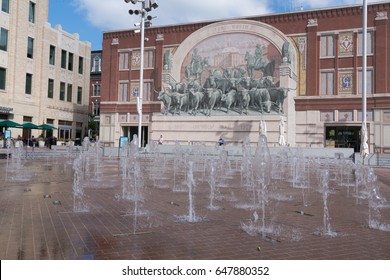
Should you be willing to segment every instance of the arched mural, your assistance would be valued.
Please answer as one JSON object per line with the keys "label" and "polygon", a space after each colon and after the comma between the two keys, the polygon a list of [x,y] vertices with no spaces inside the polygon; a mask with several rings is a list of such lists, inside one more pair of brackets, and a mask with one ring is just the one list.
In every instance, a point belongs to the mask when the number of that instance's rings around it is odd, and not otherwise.
{"label": "arched mural", "polygon": [[163,79],[163,89],[159,94],[158,99],[164,103],[164,114],[181,115],[179,114],[202,115],[244,114],[248,115],[259,114],[284,114],[284,101],[290,89],[280,82],[280,67],[283,63],[295,64],[294,51],[287,37],[274,28],[259,22],[243,20],[214,23],[195,32],[184,41],[173,54],[166,50],[164,60],[166,64]]}

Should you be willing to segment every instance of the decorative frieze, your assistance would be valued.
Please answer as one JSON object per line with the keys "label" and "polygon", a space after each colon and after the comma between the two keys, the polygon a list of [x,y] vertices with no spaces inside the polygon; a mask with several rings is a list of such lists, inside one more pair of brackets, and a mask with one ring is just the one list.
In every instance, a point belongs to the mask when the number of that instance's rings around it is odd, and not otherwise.
{"label": "decorative frieze", "polygon": [[112,38],[111,45],[118,45],[119,43],[119,38]]}
{"label": "decorative frieze", "polygon": [[313,19],[308,19],[307,27],[316,26],[318,26],[317,18],[311,18]]}
{"label": "decorative frieze", "polygon": [[388,19],[387,15],[387,11],[380,11],[378,12],[377,12],[375,20],[386,20]]}

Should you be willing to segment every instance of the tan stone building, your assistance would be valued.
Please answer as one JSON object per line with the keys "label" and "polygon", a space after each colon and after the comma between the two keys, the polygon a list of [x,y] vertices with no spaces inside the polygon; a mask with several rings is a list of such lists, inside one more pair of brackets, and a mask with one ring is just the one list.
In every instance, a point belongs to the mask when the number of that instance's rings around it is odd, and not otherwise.
{"label": "tan stone building", "polygon": [[[360,131],[362,120],[362,5],[350,6],[231,19],[146,28],[145,35],[144,85],[142,127],[142,145],[155,141],[163,134],[165,143],[197,141],[214,145],[221,135],[229,145],[239,145],[248,136],[252,142],[257,142],[261,120],[266,122],[268,142],[272,145],[278,145],[281,130],[287,143],[293,146],[330,147],[350,147],[360,151]],[[110,145],[118,145],[121,136],[131,137],[138,132],[137,96],[140,80],[140,35],[133,30],[123,30],[103,33],[103,74],[102,78],[100,139]],[[367,116],[370,148],[390,146],[390,78],[389,73],[390,55],[390,26],[388,18],[389,2],[368,4],[367,31]],[[216,104],[208,103],[219,95]],[[245,91],[249,91],[249,104],[245,103],[248,99]],[[285,90],[283,99],[280,95],[280,90]],[[281,118],[285,126],[281,129]],[[249,79],[249,85],[244,83]]]}
{"label": "tan stone building", "polygon": [[[53,28],[48,21],[48,0],[15,0],[0,0],[1,5],[0,28],[0,120],[10,120],[19,123],[31,122],[38,125],[45,123],[54,125],[58,130],[53,130],[53,135],[60,140],[66,141],[81,138],[85,135],[88,119],[90,64],[91,47],[90,43],[80,41],[78,34],[70,34],[66,32],[58,25]],[[36,137],[44,131],[34,129],[30,130],[11,127],[12,137],[32,135]]]}

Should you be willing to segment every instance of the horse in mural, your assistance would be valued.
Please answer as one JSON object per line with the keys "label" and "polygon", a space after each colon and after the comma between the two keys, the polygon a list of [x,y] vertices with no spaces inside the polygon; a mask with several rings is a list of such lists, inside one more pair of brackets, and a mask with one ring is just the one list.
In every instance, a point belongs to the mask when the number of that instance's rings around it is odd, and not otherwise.
{"label": "horse in mural", "polygon": [[263,75],[263,77],[266,76],[274,76],[275,66],[275,60],[268,61],[268,59],[258,58],[253,55],[248,51],[247,51],[245,55],[245,60],[247,63],[247,70],[248,72],[250,77],[253,78],[254,70],[258,70],[262,71]]}

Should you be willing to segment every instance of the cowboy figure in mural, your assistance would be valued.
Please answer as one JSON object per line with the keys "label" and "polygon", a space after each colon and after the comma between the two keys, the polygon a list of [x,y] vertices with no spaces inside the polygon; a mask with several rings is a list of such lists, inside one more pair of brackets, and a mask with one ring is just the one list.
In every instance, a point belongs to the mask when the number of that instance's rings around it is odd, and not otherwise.
{"label": "cowboy figure in mural", "polygon": [[208,58],[202,58],[199,54],[199,52],[197,48],[195,48],[192,54],[191,61],[186,67],[185,72],[187,80],[188,79],[192,77],[190,76],[195,76],[195,79],[200,80],[201,76],[202,73],[205,67],[209,65],[208,60]]}
{"label": "cowboy figure in mural", "polygon": [[263,72],[263,77],[268,76],[273,76],[273,73],[275,69],[275,61],[273,60],[269,61],[264,55],[263,49],[263,45],[257,44],[255,50],[254,55],[247,51],[245,55],[245,60],[247,63],[247,70],[249,74],[250,77],[253,78],[254,72],[255,70],[259,70]]}
{"label": "cowboy figure in mural", "polygon": [[262,46],[259,44],[256,45],[255,54],[255,65],[258,69],[259,68],[262,66],[263,62],[263,53]]}

